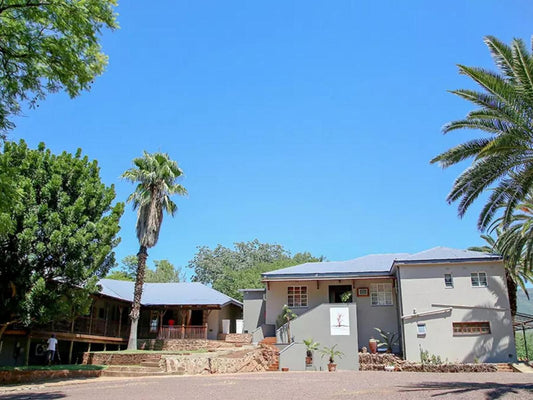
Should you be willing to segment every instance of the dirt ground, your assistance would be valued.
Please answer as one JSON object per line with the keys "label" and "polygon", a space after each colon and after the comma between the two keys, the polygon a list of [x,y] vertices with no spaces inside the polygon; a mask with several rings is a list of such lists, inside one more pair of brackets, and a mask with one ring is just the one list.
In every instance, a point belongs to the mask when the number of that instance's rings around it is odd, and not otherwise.
{"label": "dirt ground", "polygon": [[173,376],[134,378],[100,378],[31,385],[0,387],[0,400],[51,400],[55,399],[96,400],[174,399],[197,400],[270,399],[333,399],[337,400],[350,399],[407,399],[411,400],[432,398],[440,399],[533,399],[533,374],[509,373],[472,373],[450,374],[420,373],[358,372],[339,371],[334,373],[322,372],[276,372],[197,376]]}

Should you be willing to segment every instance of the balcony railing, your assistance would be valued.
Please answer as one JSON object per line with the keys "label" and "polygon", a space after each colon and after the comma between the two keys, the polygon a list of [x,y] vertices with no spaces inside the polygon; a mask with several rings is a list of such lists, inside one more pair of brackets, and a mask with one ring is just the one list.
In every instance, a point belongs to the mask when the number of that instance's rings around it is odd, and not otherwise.
{"label": "balcony railing", "polygon": [[118,337],[127,338],[129,333],[129,325],[122,324],[122,327],[118,321],[106,321],[105,319],[85,317],[79,317],[75,320],[73,330],[71,323],[67,321],[61,321],[52,323],[41,328],[56,332],[71,332],[81,334],[86,334],[109,337]]}
{"label": "balcony railing", "polygon": [[160,327],[158,332],[157,339],[207,339],[207,324],[203,325],[197,326],[192,326],[180,325],[176,326],[164,325]]}

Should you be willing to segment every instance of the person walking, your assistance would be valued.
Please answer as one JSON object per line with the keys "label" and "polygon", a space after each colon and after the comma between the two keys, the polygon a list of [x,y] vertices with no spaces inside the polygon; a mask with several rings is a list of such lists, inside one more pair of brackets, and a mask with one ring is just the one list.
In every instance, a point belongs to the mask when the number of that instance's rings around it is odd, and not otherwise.
{"label": "person walking", "polygon": [[55,355],[57,347],[58,340],[56,339],[55,334],[52,334],[50,338],[49,338],[47,342],[48,360],[48,364],[51,365],[55,358]]}

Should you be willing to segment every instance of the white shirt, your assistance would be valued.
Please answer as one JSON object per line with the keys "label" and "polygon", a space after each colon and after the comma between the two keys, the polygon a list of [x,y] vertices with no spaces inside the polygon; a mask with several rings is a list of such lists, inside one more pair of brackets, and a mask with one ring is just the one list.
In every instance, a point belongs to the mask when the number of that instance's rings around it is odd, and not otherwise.
{"label": "white shirt", "polygon": [[58,342],[59,341],[55,338],[49,338],[47,342],[48,344],[48,345],[47,349],[51,351],[55,351],[56,349],[56,345]]}

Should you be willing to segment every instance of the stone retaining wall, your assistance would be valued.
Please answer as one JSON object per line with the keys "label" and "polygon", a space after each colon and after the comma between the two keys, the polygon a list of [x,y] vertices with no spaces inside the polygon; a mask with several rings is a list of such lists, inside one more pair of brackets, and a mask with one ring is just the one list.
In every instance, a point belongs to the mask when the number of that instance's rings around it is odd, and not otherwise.
{"label": "stone retaining wall", "polygon": [[173,351],[183,351],[206,350],[210,350],[235,347],[235,345],[239,343],[215,340],[199,339],[168,339],[164,340],[152,339],[143,339],[138,341],[138,348],[142,350]]}
{"label": "stone retaining wall", "polygon": [[416,363],[404,360],[393,354],[381,354],[359,353],[360,369],[362,371],[383,371],[386,365],[394,365],[396,371],[421,372],[447,372],[451,373],[462,372],[497,372],[497,367],[493,364],[478,363],[474,364],[456,363],[449,363],[437,365]]}
{"label": "stone retaining wall", "polygon": [[161,366],[166,372],[190,375],[197,374],[212,374],[265,371],[268,370],[268,366],[272,363],[275,356],[273,350],[266,348],[257,348],[250,350],[245,350],[215,357],[209,354],[179,355],[163,355],[161,361]]}
{"label": "stone retaining wall", "polygon": [[[150,355],[145,353],[133,354],[110,353],[104,352],[85,352],[83,358],[83,364],[96,365],[140,365],[141,361],[146,360]],[[156,357],[159,357],[158,353]]]}
{"label": "stone retaining wall", "polygon": [[98,377],[102,374],[102,370],[21,370],[23,371],[16,370],[11,371],[0,371],[0,385],[10,384],[14,384],[39,381],[60,379],[79,378],[89,378]]}
{"label": "stone retaining wall", "polygon": [[250,344],[252,341],[252,334],[243,334],[232,333],[228,334],[218,334],[218,340],[224,341],[230,343],[235,343]]}

